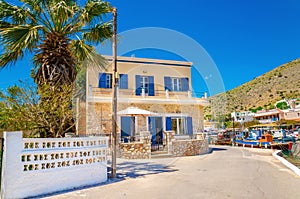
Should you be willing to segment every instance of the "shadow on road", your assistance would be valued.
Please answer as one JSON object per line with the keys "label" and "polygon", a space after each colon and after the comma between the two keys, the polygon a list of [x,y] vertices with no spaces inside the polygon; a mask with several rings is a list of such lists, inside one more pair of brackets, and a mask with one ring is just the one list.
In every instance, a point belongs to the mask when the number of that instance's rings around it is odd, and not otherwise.
{"label": "shadow on road", "polygon": [[[129,178],[134,178],[143,177],[143,176],[156,174],[168,172],[172,172],[179,171],[176,169],[172,169],[169,167],[163,164],[159,164],[150,162],[131,162],[127,161],[129,162],[125,162],[119,163],[117,165],[117,178],[109,178],[106,182],[87,186],[84,186],[68,190],[56,192],[54,193],[37,196],[32,198],[36,199],[39,198],[43,198],[53,196],[59,196],[59,195],[71,192],[77,191],[81,191],[85,189],[97,187],[120,182]],[[110,167],[108,167],[108,177],[110,176]]]}
{"label": "shadow on road", "polygon": [[210,147],[210,152],[208,153],[218,152],[222,151],[226,151],[227,149],[219,147]]}
{"label": "shadow on road", "polygon": [[132,178],[143,177],[141,176],[156,174],[168,172],[173,172],[178,170],[174,169],[173,169],[165,165],[161,164],[146,162],[141,163],[133,162],[125,162],[118,164],[117,172],[118,178]]}

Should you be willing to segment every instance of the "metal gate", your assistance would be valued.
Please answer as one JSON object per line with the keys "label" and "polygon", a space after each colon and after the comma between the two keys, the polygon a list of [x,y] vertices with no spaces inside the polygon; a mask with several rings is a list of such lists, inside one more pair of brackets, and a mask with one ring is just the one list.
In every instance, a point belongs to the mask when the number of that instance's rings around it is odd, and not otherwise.
{"label": "metal gate", "polygon": [[163,128],[162,117],[150,117],[148,118],[149,130],[152,136],[151,137],[151,151],[157,151],[164,150],[163,141]]}
{"label": "metal gate", "polygon": [[154,151],[163,151],[164,149],[163,141],[162,137],[161,137],[158,135],[156,135],[156,140],[151,142],[151,149],[152,153]]}

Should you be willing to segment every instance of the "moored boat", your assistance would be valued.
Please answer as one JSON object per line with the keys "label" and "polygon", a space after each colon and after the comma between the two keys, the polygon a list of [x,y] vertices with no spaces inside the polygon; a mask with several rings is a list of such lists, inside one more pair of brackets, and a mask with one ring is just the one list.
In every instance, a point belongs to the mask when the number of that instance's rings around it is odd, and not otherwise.
{"label": "moored boat", "polygon": [[283,132],[281,136],[277,131],[277,134],[270,132],[272,131],[267,131],[262,135],[261,131],[250,131],[252,132],[243,133],[235,137],[232,144],[237,146],[250,147],[256,147],[273,148],[273,146],[278,145],[286,145],[289,143],[295,143],[295,141],[294,137],[288,136],[287,137],[284,131]]}

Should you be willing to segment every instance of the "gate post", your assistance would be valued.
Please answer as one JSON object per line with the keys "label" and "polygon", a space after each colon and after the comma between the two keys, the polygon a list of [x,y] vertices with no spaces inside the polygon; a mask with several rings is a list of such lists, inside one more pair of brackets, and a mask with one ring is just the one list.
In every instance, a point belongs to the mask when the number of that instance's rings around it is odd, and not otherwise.
{"label": "gate post", "polygon": [[1,198],[3,199],[10,198],[10,193],[17,191],[12,189],[15,182],[17,182],[21,175],[22,169],[22,165],[20,164],[21,160],[22,144],[22,132],[18,131],[19,132],[4,132],[3,135],[3,153],[1,177]]}
{"label": "gate post", "polygon": [[164,133],[166,136],[166,143],[168,154],[173,154],[172,141],[174,140],[175,132],[173,131],[164,131]]}

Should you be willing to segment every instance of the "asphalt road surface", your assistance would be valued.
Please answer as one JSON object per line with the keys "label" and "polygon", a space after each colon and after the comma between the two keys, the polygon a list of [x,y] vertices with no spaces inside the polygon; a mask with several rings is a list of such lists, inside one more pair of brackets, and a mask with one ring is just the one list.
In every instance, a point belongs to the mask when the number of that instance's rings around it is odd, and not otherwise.
{"label": "asphalt road surface", "polygon": [[260,149],[247,149],[225,146],[213,146],[212,153],[205,155],[189,157],[172,158],[130,161],[124,160],[118,160],[118,168],[119,180],[110,180],[106,184],[54,195],[49,197],[62,199],[67,198],[73,199],[82,198],[103,198],[112,199],[127,198],[150,199],[163,198],[161,199],[192,198],[198,199],[206,198],[211,199],[215,198],[219,199],[230,198],[242,199],[247,198],[251,199],[255,198],[290,199],[300,199],[300,177],[296,175],[271,155],[272,150]]}

